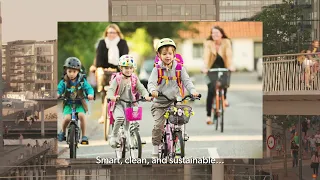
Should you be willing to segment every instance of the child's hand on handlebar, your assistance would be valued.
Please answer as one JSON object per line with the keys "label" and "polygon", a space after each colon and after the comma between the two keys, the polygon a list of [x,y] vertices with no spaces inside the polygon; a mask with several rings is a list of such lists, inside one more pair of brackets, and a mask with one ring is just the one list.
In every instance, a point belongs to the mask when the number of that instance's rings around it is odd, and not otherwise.
{"label": "child's hand on handlebar", "polygon": [[195,97],[198,97],[200,95],[198,94],[200,93],[196,92],[192,94],[194,98]]}
{"label": "child's hand on handlebar", "polygon": [[115,96],[109,99],[113,102],[116,102],[117,100],[120,96],[118,95],[116,96]]}
{"label": "child's hand on handlebar", "polygon": [[157,98],[158,96],[158,91],[152,91],[151,95],[152,93],[152,97],[153,97]]}
{"label": "child's hand on handlebar", "polygon": [[152,101],[153,98],[149,96],[146,96],[144,97],[146,101]]}
{"label": "child's hand on handlebar", "polygon": [[88,95],[88,99],[90,100],[94,100],[94,96],[92,95]]}

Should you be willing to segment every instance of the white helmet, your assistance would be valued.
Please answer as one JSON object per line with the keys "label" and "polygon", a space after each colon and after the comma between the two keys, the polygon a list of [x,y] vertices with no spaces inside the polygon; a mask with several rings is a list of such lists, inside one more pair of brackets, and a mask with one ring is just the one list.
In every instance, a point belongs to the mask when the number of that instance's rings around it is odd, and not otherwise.
{"label": "white helmet", "polygon": [[119,64],[117,65],[122,66],[134,67],[136,70],[137,66],[136,63],[133,57],[129,55],[125,54],[127,55],[122,55],[119,60]]}

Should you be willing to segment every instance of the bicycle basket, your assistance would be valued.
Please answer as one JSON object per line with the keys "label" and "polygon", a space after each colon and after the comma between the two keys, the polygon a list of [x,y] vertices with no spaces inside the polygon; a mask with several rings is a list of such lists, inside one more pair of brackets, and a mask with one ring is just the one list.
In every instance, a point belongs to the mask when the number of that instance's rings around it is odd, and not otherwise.
{"label": "bicycle basket", "polygon": [[186,105],[177,105],[176,107],[172,106],[167,109],[164,115],[165,118],[169,120],[170,123],[176,125],[181,125],[189,123],[190,117],[194,115],[194,112],[193,112],[191,107]]}
{"label": "bicycle basket", "polygon": [[127,107],[129,108],[125,108],[125,114],[127,121],[137,121],[142,119],[142,107]]}
{"label": "bicycle basket", "polygon": [[219,75],[221,75],[220,77],[221,87],[225,88],[229,88],[230,84],[230,72],[208,72],[208,76],[211,82],[211,83],[215,83],[218,79]]}

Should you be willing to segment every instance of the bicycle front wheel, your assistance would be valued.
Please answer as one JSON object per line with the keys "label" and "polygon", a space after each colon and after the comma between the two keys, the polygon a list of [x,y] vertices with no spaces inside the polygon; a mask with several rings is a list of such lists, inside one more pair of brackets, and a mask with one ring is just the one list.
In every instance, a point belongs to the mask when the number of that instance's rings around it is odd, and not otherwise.
{"label": "bicycle front wheel", "polygon": [[76,157],[77,145],[76,130],[75,124],[71,124],[70,126],[69,135],[69,144],[70,154],[70,158],[75,159]]}
{"label": "bicycle front wheel", "polygon": [[133,130],[130,134],[129,149],[130,147],[130,157],[133,158],[141,158],[142,156],[142,147],[141,138],[139,133],[138,130]]}
{"label": "bicycle front wheel", "polygon": [[120,141],[119,148],[118,148],[115,150],[116,156],[118,159],[123,158],[125,158],[126,152],[126,140],[125,138],[121,138]]}
{"label": "bicycle front wheel", "polygon": [[178,157],[183,158],[185,155],[185,149],[184,138],[182,137],[182,133],[180,130],[179,132],[175,132],[174,135],[174,148],[173,146],[175,153],[176,158],[178,155]]}
{"label": "bicycle front wheel", "polygon": [[220,106],[221,114],[220,112],[221,121],[221,125],[220,130],[221,128],[221,133],[223,133],[224,129],[224,110],[225,106],[224,102],[225,103],[224,99],[223,95],[224,96],[222,93],[222,91],[220,91],[220,96],[219,94],[220,98]]}

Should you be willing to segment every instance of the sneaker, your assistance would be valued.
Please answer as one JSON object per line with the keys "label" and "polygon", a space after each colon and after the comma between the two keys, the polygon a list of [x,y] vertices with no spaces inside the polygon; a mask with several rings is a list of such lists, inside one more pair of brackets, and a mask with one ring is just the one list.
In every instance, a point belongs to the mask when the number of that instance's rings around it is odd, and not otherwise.
{"label": "sneaker", "polygon": [[109,144],[112,148],[117,148],[117,146],[116,137],[112,136],[111,136]]}
{"label": "sneaker", "polygon": [[207,125],[210,125],[215,123],[211,120],[211,117],[207,117],[207,119],[206,121]]}
{"label": "sneaker", "polygon": [[88,145],[89,144],[88,137],[86,136],[82,136],[81,144]]}
{"label": "sneaker", "polygon": [[153,148],[152,154],[152,158],[158,158],[159,154],[159,146],[158,145],[154,145]]}
{"label": "sneaker", "polygon": [[98,120],[99,125],[100,124],[103,124],[105,119],[102,115]]}
{"label": "sneaker", "polygon": [[189,137],[187,133],[184,133],[184,141],[188,141],[189,139]]}
{"label": "sneaker", "polygon": [[65,141],[66,139],[65,134],[66,133],[61,131],[58,135],[58,137],[57,137],[59,142]]}

